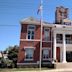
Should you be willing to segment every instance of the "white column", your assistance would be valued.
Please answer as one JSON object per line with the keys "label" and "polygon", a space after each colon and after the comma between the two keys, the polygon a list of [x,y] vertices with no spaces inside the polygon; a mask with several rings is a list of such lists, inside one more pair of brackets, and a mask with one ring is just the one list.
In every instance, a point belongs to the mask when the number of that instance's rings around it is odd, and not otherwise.
{"label": "white column", "polygon": [[54,33],[54,39],[53,50],[53,59],[56,60],[56,33]]}
{"label": "white column", "polygon": [[65,34],[63,34],[63,61],[61,62],[66,63],[66,45],[65,38]]}

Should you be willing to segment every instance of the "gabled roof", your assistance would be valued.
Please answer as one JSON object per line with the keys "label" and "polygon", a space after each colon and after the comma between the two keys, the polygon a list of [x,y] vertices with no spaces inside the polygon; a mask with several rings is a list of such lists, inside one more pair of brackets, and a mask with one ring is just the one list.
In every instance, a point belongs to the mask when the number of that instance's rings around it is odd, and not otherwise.
{"label": "gabled roof", "polygon": [[23,19],[20,21],[22,25],[23,24],[40,24],[40,21],[32,17],[28,17],[28,18]]}
{"label": "gabled roof", "polygon": [[[31,24],[40,25],[40,20],[36,19],[32,17],[28,17],[28,18],[23,19],[19,22],[22,24]],[[53,26],[55,25],[44,21],[42,22],[43,26]]]}

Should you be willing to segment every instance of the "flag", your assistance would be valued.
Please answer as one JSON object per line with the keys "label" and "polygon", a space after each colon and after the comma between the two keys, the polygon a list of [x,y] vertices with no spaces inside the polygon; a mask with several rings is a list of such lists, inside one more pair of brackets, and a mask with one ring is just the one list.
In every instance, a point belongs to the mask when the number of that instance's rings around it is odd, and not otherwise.
{"label": "flag", "polygon": [[40,13],[42,9],[42,6],[41,3],[38,9],[37,14],[39,14]]}

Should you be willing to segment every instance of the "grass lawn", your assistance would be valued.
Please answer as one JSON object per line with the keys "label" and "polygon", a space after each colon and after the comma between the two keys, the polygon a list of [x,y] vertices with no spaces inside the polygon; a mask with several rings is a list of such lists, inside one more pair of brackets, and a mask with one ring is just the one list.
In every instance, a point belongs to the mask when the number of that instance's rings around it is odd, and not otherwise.
{"label": "grass lawn", "polygon": [[[7,68],[2,68],[1,70],[0,68],[0,72],[9,72],[22,71],[38,71],[41,69],[37,68],[11,68],[13,69]],[[48,70],[48,68],[42,68],[41,70]]]}

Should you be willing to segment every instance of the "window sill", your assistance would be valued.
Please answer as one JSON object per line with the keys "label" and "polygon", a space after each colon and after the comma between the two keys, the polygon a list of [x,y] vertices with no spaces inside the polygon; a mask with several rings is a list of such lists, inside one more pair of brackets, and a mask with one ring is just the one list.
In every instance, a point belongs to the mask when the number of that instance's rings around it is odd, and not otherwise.
{"label": "window sill", "polygon": [[51,40],[47,41],[43,40],[42,42],[52,42],[54,41],[49,41]]}
{"label": "window sill", "polygon": [[40,41],[40,39],[20,39],[20,41]]}
{"label": "window sill", "polygon": [[51,60],[51,58],[44,59],[44,58],[41,60]]}
{"label": "window sill", "polygon": [[33,61],[33,59],[24,59],[24,61]]}

